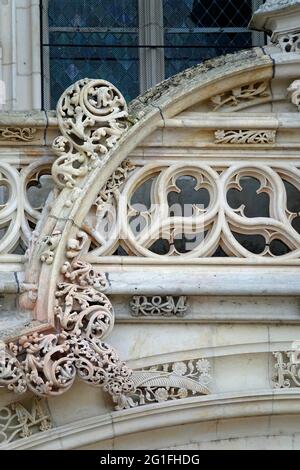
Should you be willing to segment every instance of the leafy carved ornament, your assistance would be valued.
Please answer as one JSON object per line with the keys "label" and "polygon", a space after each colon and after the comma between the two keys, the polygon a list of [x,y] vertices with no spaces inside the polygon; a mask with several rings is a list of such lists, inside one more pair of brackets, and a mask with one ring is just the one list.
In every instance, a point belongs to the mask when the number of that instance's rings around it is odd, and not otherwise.
{"label": "leafy carved ornament", "polygon": [[[21,394],[28,390],[39,396],[55,396],[66,392],[72,385],[77,377],[89,384],[99,387],[110,394],[118,410],[153,401],[184,398],[191,394],[206,394],[210,392],[207,384],[211,376],[190,361],[188,374],[181,373],[176,366],[162,369],[134,371],[120,360],[117,351],[104,341],[112,330],[114,323],[114,312],[110,301],[104,292],[107,286],[106,276],[96,271],[92,265],[80,259],[80,252],[86,240],[86,233],[80,229],[64,243],[64,231],[55,228],[48,232],[37,233],[28,252],[29,264],[34,256],[38,261],[40,270],[57,279],[55,293],[52,331],[34,331],[0,347],[0,385]],[[69,194],[77,189],[78,179],[103,163],[103,157],[117,142],[127,127],[127,105],[121,93],[111,84],[102,80],[91,80],[85,79],[78,82],[67,89],[58,102],[57,113],[61,136],[55,139],[53,147],[58,157],[52,168],[52,176],[59,190],[66,188]],[[125,160],[108,179],[95,204],[101,210],[102,204],[112,197],[133,167]],[[56,274],[54,266],[56,251],[64,245],[62,265]],[[72,203],[64,205],[71,211]],[[75,194],[66,200],[76,199]]]}

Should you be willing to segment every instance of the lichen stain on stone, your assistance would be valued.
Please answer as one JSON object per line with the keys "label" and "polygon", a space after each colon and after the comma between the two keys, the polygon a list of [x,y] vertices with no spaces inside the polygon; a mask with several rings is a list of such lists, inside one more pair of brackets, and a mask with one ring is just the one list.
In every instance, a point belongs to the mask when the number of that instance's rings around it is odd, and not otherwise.
{"label": "lichen stain on stone", "polygon": [[248,65],[265,65],[272,64],[270,57],[260,48],[257,47],[252,49],[224,55],[211,59],[209,59],[199,64],[185,70],[163,81],[136,98],[129,103],[129,111],[130,115],[137,119],[146,114],[148,105],[152,105],[163,96],[180,86],[189,86],[191,81],[198,78],[199,82],[203,79],[203,83],[207,82],[209,72],[209,78],[213,79],[227,71],[244,69]]}

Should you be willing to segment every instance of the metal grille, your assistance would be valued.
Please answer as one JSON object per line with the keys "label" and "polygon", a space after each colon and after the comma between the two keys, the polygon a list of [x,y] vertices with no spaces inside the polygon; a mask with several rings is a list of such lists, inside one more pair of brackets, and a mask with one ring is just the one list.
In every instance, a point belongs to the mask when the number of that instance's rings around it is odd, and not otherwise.
{"label": "metal grille", "polygon": [[182,0],[178,1],[170,0],[163,0],[164,8],[164,19],[165,27],[178,28],[193,28],[197,27],[202,28],[247,28],[248,23],[252,13],[252,2],[248,0]]}
{"label": "metal grille", "polygon": [[255,44],[252,33],[247,30],[247,26],[251,18],[255,6],[251,0],[183,0],[179,1],[163,0],[164,14],[165,63],[165,75],[168,77],[186,68],[213,57],[230,52],[251,47]]}
{"label": "metal grille", "polygon": [[[43,101],[45,109],[54,109],[60,95],[72,82],[85,77],[100,77],[112,82],[121,90],[127,100],[134,98],[143,87],[139,79],[150,71],[142,71],[141,66],[150,69],[153,85],[163,77],[168,77],[184,69],[214,56],[253,46],[260,38],[259,34],[254,35],[246,29],[254,8],[263,1],[258,0],[41,0],[43,83]],[[160,29],[155,25],[153,32],[145,36],[141,34],[141,28],[148,29],[147,16],[151,17],[151,9],[156,1],[162,2],[162,14],[158,21]],[[163,65],[152,58],[154,49],[163,52]],[[142,52],[144,61],[140,61]]]}

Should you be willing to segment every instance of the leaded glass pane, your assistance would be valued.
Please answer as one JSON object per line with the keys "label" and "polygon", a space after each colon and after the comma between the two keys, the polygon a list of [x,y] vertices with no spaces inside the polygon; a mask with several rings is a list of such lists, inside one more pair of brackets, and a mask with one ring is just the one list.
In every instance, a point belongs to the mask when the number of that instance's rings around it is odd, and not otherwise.
{"label": "leaded glass pane", "polygon": [[205,60],[226,53],[243,48],[251,47],[252,43],[251,34],[231,33],[213,33],[209,34],[205,33],[181,34],[165,34],[165,65],[166,77],[169,77],[189,67],[196,65]]}
{"label": "leaded glass pane", "polygon": [[[60,95],[71,83],[84,77],[103,78],[112,82],[121,90],[127,101],[137,96],[140,88],[139,77],[140,69],[144,75],[152,68],[153,84],[162,78],[164,67],[166,78],[211,57],[253,46],[253,35],[246,28],[252,14],[252,2],[257,6],[260,0],[161,0],[164,12],[156,20],[163,28],[163,35],[156,36],[158,29],[156,23],[152,25],[150,10],[152,3],[145,0],[47,0],[41,0],[41,6],[47,5],[48,10],[41,15],[44,19],[43,31],[44,82],[46,91],[49,85],[50,91],[44,104],[46,108],[54,108]],[[163,68],[160,54],[155,64],[153,58],[153,48],[164,51],[165,64]],[[141,26],[147,30],[147,34],[141,34]],[[140,57],[145,57],[144,61],[139,62]]]}
{"label": "leaded glass pane", "polygon": [[137,96],[139,91],[138,74],[138,48],[134,48],[106,47],[104,48],[91,46],[87,48],[81,47],[51,47],[50,76],[51,108],[55,108],[56,103],[59,97],[70,84],[84,77],[101,78],[105,79],[115,84],[122,92],[127,100]]}
{"label": "leaded glass pane", "polygon": [[166,78],[176,73],[210,58],[223,54],[252,46],[252,34],[246,29],[252,14],[252,0],[163,0],[164,12],[165,70]]}
{"label": "leaded glass pane", "polygon": [[48,9],[49,27],[91,27],[120,28],[137,27],[138,21],[138,9],[137,0],[48,0]]}
{"label": "leaded glass pane", "polygon": [[231,27],[246,28],[250,20],[252,13],[252,0],[163,0],[164,10],[164,26],[168,28],[192,28],[199,27],[203,28],[210,27],[217,27],[226,28]]}
{"label": "leaded glass pane", "polygon": [[139,90],[138,39],[138,0],[49,0],[48,15],[48,21],[49,41],[44,46],[49,56],[50,102],[47,107],[54,108],[61,93],[73,82],[85,77],[102,78],[112,82],[121,90],[127,101],[138,95]]}

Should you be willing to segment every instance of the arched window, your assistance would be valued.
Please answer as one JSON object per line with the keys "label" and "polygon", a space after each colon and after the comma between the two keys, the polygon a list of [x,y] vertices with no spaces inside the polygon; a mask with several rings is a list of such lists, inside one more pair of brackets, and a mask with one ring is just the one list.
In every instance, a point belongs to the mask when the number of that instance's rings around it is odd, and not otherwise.
{"label": "arched window", "polygon": [[115,83],[125,96],[129,100],[164,79],[182,70],[214,56],[262,44],[263,40],[262,34],[248,32],[247,26],[253,12],[264,0],[41,0],[43,75],[43,97],[44,107],[48,109],[54,108],[58,98],[68,85],[81,78],[88,77],[102,78]]}

